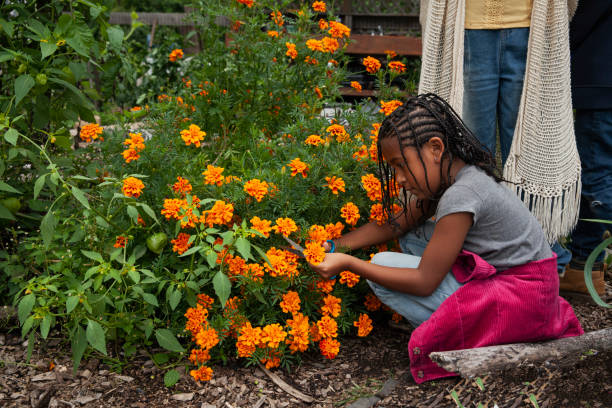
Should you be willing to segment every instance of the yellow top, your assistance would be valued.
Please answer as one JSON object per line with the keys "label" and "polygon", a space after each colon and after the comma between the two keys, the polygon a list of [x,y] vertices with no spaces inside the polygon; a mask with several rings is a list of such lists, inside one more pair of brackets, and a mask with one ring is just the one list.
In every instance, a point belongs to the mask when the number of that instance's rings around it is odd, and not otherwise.
{"label": "yellow top", "polygon": [[465,29],[499,29],[508,28],[529,27],[531,18],[532,4],[533,0],[466,0],[465,25]]}

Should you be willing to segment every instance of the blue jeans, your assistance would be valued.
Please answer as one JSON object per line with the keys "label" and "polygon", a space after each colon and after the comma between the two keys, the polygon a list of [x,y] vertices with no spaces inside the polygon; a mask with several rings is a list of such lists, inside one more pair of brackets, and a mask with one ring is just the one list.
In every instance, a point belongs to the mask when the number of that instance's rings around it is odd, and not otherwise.
{"label": "blue jeans", "polygon": [[[397,292],[370,281],[368,283],[378,298],[385,304],[408,320],[416,328],[431,316],[434,311],[451,295],[462,286],[450,271],[432,295],[424,297]],[[424,225],[409,232],[399,240],[400,246],[404,253],[390,252],[377,253],[372,259],[372,263],[383,266],[403,268],[417,268],[421,258],[433,230],[433,222],[429,221]]]}
{"label": "blue jeans", "polygon": [[495,155],[497,128],[499,128],[502,158],[502,164],[506,161],[510,150],[520,103],[526,64],[529,28],[511,28],[495,30],[466,29],[464,37],[464,73],[463,120],[476,137]]}

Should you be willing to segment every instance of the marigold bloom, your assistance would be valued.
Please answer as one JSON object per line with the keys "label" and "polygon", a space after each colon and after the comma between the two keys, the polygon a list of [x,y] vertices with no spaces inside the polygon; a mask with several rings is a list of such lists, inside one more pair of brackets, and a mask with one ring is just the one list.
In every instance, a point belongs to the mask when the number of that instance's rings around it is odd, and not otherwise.
{"label": "marigold bloom", "polygon": [[364,305],[368,311],[376,311],[380,309],[382,305],[382,303],[374,294],[370,293],[365,296],[366,298]]}
{"label": "marigold bloom", "polygon": [[279,26],[283,26],[284,24],[284,20],[282,15],[280,11],[275,11],[277,12],[272,11],[274,12],[271,12],[270,16],[275,24]]}
{"label": "marigold bloom", "polygon": [[346,203],[341,209],[341,217],[345,219],[346,223],[352,226],[356,225],[356,224],[360,217],[359,210],[357,206],[351,202]]}
{"label": "marigold bloom", "polygon": [[333,338],[337,337],[337,322],[333,318],[328,315],[324,315],[316,324],[320,335],[323,338]]}
{"label": "marigold bloom", "polygon": [[186,193],[190,193],[192,191],[192,187],[188,180],[178,176],[177,178],[177,182],[173,184],[172,189],[175,193],[179,194],[184,197]]}
{"label": "marigold bloom", "polygon": [[192,370],[190,371],[190,375],[197,381],[208,381],[212,379],[213,369],[207,366],[201,366],[196,370]]}
{"label": "marigold bloom", "polygon": [[274,248],[276,247],[271,247],[266,253],[269,262],[264,265],[265,270],[269,272],[271,277],[292,277],[299,274],[298,267],[298,256],[288,251]]}
{"label": "marigold bloom", "polygon": [[316,51],[325,52],[325,49],[321,40],[311,39],[310,39],[306,41],[306,46],[312,51]]}
{"label": "marigold bloom", "polygon": [[187,203],[185,199],[165,199],[163,207],[165,207],[161,210],[161,214],[165,216],[166,219],[170,219],[173,218],[178,220],[180,218],[180,214],[183,210],[187,208]]}
{"label": "marigold bloom", "polygon": [[309,57],[311,56],[307,56],[305,57],[305,61],[307,64],[314,65],[318,65],[318,60],[314,58]]}
{"label": "marigold bloom", "polygon": [[360,280],[360,276],[349,271],[342,271],[340,274],[340,283],[345,284],[350,288],[355,286],[359,281]]}
{"label": "marigold bloom", "polygon": [[219,338],[216,330],[211,327],[205,328],[207,329],[202,328],[195,336],[195,341],[198,346],[205,350],[209,350],[210,349],[219,343]]}
{"label": "marigold bloom", "polygon": [[329,22],[330,28],[328,32],[332,37],[337,38],[347,37],[347,39],[350,35],[350,28],[349,28],[345,25],[339,22],[335,21],[331,21]]}
{"label": "marigold bloom", "polygon": [[218,199],[210,210],[204,212],[201,222],[206,222],[210,228],[214,225],[225,225],[229,224],[232,219],[233,215],[234,208],[231,203],[226,203]]}
{"label": "marigold bloom", "polygon": [[224,168],[218,167],[211,165],[207,165],[207,169],[201,174],[205,176],[204,184],[211,185],[215,185],[220,186],[224,184],[225,179],[223,175]]}
{"label": "marigold bloom", "polygon": [[190,236],[189,234],[183,233],[179,233],[176,239],[170,240],[173,245],[173,251],[176,252],[180,255],[184,253],[184,252],[193,244],[189,242]]}
{"label": "marigold bloom", "polygon": [[261,342],[262,333],[262,329],[259,327],[252,327],[251,323],[247,321],[245,324],[240,327],[238,331],[239,335],[237,339],[236,346],[238,353],[238,357],[251,357],[255,351],[257,347]]}
{"label": "marigold bloom", "polygon": [[195,308],[188,308],[184,315],[187,319],[185,329],[191,332],[193,337],[203,328],[203,326],[207,324],[208,310],[199,303]]}
{"label": "marigold bloom", "polygon": [[320,30],[322,31],[326,30],[329,26],[328,22],[326,20],[322,19],[320,19],[318,23]]}
{"label": "marigold bloom", "polygon": [[327,280],[321,280],[317,282],[317,288],[322,291],[321,292],[329,294],[333,291],[333,288],[337,280],[333,279],[329,279]]}
{"label": "marigold bloom", "polygon": [[373,201],[382,201],[381,182],[373,173],[369,173],[361,177],[362,186],[365,189],[369,199]]}
{"label": "marigold bloom", "polygon": [[379,225],[383,225],[386,220],[385,219],[383,208],[381,203],[376,203],[371,206],[370,213],[370,220],[375,221],[377,221],[378,226]]}
{"label": "marigold bloom", "polygon": [[313,146],[316,146],[324,144],[326,142],[318,135],[313,135],[315,134],[308,136],[304,142],[305,144]]}
{"label": "marigold bloom", "polygon": [[326,8],[326,3],[322,1],[314,1],[312,5],[313,10],[317,12],[324,13],[327,11]]}
{"label": "marigold bloom", "polygon": [[388,63],[388,66],[390,70],[398,73],[402,73],[406,71],[406,67],[405,64],[399,61],[392,61]]}
{"label": "marigold bloom", "polygon": [[341,222],[337,222],[334,224],[326,224],[325,229],[328,234],[329,238],[327,239],[333,239],[341,237],[344,226]]}
{"label": "marigold bloom", "polygon": [[169,55],[169,61],[174,62],[178,61],[176,60],[178,59],[182,59],[184,55],[183,50],[181,49],[173,49]]}
{"label": "marigold bloom", "polygon": [[318,243],[322,245],[326,240],[330,239],[328,231],[322,226],[318,225],[313,225],[309,228],[308,232],[308,236],[310,241]]}
{"label": "marigold bloom", "polygon": [[344,126],[337,124],[333,124],[326,128],[327,132],[336,137],[337,142],[342,142],[350,140],[350,136],[346,131],[344,127]]}
{"label": "marigold bloom", "polygon": [[280,36],[279,35],[278,31],[274,30],[269,30],[268,32],[267,30],[267,35],[272,38],[276,38]]}
{"label": "marigold bloom", "polygon": [[260,359],[260,362],[264,364],[267,369],[271,369],[280,366],[280,358],[275,354],[270,353],[269,355]]}
{"label": "marigold bloom", "polygon": [[189,359],[192,364],[197,364],[195,365],[201,364],[209,360],[210,360],[210,354],[208,350],[196,349],[192,349],[190,354]]}
{"label": "marigold bloom", "polygon": [[196,124],[191,124],[188,129],[182,130],[180,133],[182,138],[187,146],[193,143],[196,147],[200,147],[200,143],[206,135],[206,133],[200,129]]}
{"label": "marigold bloom", "polygon": [[81,128],[79,136],[83,141],[90,142],[99,138],[103,141],[103,138],[99,136],[103,133],[103,128],[95,123],[86,124]]}
{"label": "marigold bloom", "polygon": [[345,183],[342,178],[334,176],[330,176],[332,177],[324,177],[327,182],[325,186],[331,189],[333,194],[338,195],[338,191],[345,192]]}
{"label": "marigold bloom", "polygon": [[366,71],[373,74],[377,72],[381,67],[381,64],[379,60],[370,56],[364,58],[362,62],[365,67],[366,67]]}
{"label": "marigold bloom", "polygon": [[113,246],[116,248],[125,248],[127,242],[127,238],[124,236],[118,236],[117,235],[115,244]]}
{"label": "marigold bloom", "polygon": [[273,227],[275,233],[283,235],[288,236],[293,232],[297,231],[298,229],[295,221],[290,218],[277,218],[276,223]]}
{"label": "marigold bloom", "polygon": [[324,338],[319,343],[319,348],[323,356],[328,359],[334,359],[337,355],[339,351],[340,344],[337,340],[330,338]]}
{"label": "marigold bloom", "polygon": [[279,304],[284,313],[297,313],[300,309],[300,299],[298,293],[294,291],[289,291],[282,296],[282,300]]}
{"label": "marigold bloom", "polygon": [[297,58],[298,54],[297,50],[296,49],[296,45],[292,43],[288,42],[285,43],[285,44],[287,48],[286,54],[284,55],[288,56],[294,60]]}
{"label": "marigold bloom", "polygon": [[137,178],[133,177],[129,177],[123,180],[122,192],[125,196],[130,197],[138,198],[145,186],[143,182]]}
{"label": "marigold bloom", "polygon": [[341,299],[330,294],[323,298],[324,304],[321,308],[321,312],[325,315],[329,315],[335,318],[339,316],[341,311]]}
{"label": "marigold bloom", "polygon": [[394,322],[399,323],[402,321],[403,318],[404,317],[396,312],[394,312],[391,318]]}
{"label": "marigold bloom", "polygon": [[363,91],[362,90],[362,87],[360,83],[356,81],[351,81],[350,86],[359,92]]}
{"label": "marigold bloom", "polygon": [[325,259],[326,253],[324,249],[320,243],[314,242],[309,242],[305,245],[306,247],[303,252],[305,257],[308,262],[314,265],[318,265]]}
{"label": "marigold bloom", "polygon": [[299,174],[304,178],[308,177],[307,176],[307,172],[309,171],[309,167],[306,163],[302,162],[300,158],[294,158],[288,165],[292,170],[291,176],[293,177]]}
{"label": "marigold bloom", "polygon": [[355,152],[353,153],[352,157],[359,161],[365,159],[366,159],[370,156],[369,155],[368,149],[366,145],[361,145],[359,149]]}
{"label": "marigold bloom", "polygon": [[198,294],[197,297],[198,301],[197,301],[199,306],[200,304],[203,308],[207,309],[211,307],[214,302],[213,298],[205,294]]}
{"label": "marigold bloom", "polygon": [[262,331],[261,343],[270,348],[277,348],[281,342],[285,340],[287,333],[283,329],[278,323],[274,323],[265,326]]}
{"label": "marigold bloom", "polygon": [[364,337],[368,335],[371,331],[373,327],[372,325],[372,321],[367,314],[360,314],[358,321],[353,322],[353,325],[358,328],[358,333],[356,334],[360,337]]}
{"label": "marigold bloom", "polygon": [[135,106],[131,108],[130,111],[135,112],[143,110],[141,109],[143,108],[139,106]]}
{"label": "marigold bloom", "polygon": [[292,328],[289,332],[289,336],[286,342],[288,344],[292,354],[296,352],[303,352],[307,350],[310,342],[310,330],[308,317],[300,313],[294,313],[291,319],[287,319],[287,325]]}
{"label": "marigold bloom", "polygon": [[254,282],[259,282],[259,283],[263,282],[264,271],[264,267],[262,265],[254,263],[251,263],[247,265],[247,269],[244,273],[245,276]]}
{"label": "marigold bloom", "polygon": [[254,0],[236,0],[240,3],[247,6],[249,8],[251,8],[254,2]]}
{"label": "marigold bloom", "polygon": [[140,155],[138,151],[131,149],[127,149],[122,152],[122,155],[126,163],[130,163],[130,162],[138,160],[140,157]]}
{"label": "marigold bloom", "polygon": [[315,93],[320,100],[323,96],[321,89],[319,87],[315,87],[315,90],[314,88]]}
{"label": "marigold bloom", "polygon": [[391,59],[397,56],[397,53],[395,51],[391,50],[385,50],[384,52],[387,56],[387,57]]}
{"label": "marigold bloom", "polygon": [[265,181],[262,181],[258,179],[251,179],[244,184],[244,191],[249,195],[255,198],[257,202],[261,202],[261,201],[268,191],[269,184]]}
{"label": "marigold bloom", "polygon": [[146,223],[143,218],[139,215],[138,214],[137,220],[137,224],[144,227],[145,225],[146,227]]}
{"label": "marigold bloom", "polygon": [[400,106],[404,105],[401,101],[397,100],[392,100],[388,102],[381,100],[380,102],[381,108],[378,112],[382,112],[387,116],[388,116]]}
{"label": "marigold bloom", "polygon": [[339,47],[339,43],[337,39],[330,37],[325,37],[321,39],[325,52],[334,53]]}
{"label": "marigold bloom", "polygon": [[141,151],[145,149],[144,138],[143,138],[141,133],[134,133],[128,132],[129,137],[122,143],[130,149],[133,149],[137,151]]}
{"label": "marigold bloom", "polygon": [[[272,229],[271,225],[271,221],[263,219],[258,218],[260,217],[254,216],[256,217],[251,218],[250,222],[251,224],[251,229],[258,231],[263,234],[266,238],[269,238],[270,234],[270,232]],[[250,234],[253,238],[256,234]]]}

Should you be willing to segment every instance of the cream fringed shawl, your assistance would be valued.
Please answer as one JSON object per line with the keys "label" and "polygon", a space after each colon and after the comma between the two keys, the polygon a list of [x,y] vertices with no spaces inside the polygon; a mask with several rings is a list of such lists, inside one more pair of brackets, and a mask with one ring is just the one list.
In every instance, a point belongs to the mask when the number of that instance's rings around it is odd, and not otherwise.
{"label": "cream fringed shawl", "polygon": [[[508,184],[526,204],[539,221],[551,242],[569,233],[574,227],[578,217],[581,187],[581,166],[574,135],[570,79],[569,21],[576,8],[576,0],[533,0],[525,77],[516,126],[509,156],[503,170],[503,175]],[[448,101],[457,112],[462,112],[463,92],[463,55],[465,0],[421,0],[421,20],[423,36],[423,51],[419,93],[435,93]]]}

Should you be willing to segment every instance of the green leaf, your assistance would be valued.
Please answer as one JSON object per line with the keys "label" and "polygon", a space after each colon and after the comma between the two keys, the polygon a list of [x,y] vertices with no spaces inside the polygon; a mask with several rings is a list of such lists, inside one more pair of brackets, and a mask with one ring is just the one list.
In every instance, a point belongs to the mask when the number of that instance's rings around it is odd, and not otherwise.
{"label": "green leaf", "polygon": [[22,99],[28,94],[31,89],[35,84],[35,80],[31,76],[27,74],[23,74],[17,78],[14,85],[16,99],[15,106],[17,106]]}
{"label": "green leaf", "polygon": [[4,191],[12,193],[21,194],[23,193],[6,183],[2,181],[0,181],[0,191]]}
{"label": "green leaf", "polygon": [[142,296],[143,299],[148,303],[152,305],[157,307],[159,306],[157,298],[153,294],[147,293],[143,293]]}
{"label": "green leaf", "polygon": [[219,299],[222,306],[224,307],[230,294],[231,290],[231,283],[227,276],[219,270],[213,278],[213,286],[216,294]]}
{"label": "green leaf", "polygon": [[86,197],[84,192],[75,186],[72,186],[71,191],[74,196],[85,208],[90,209],[90,205],[87,198]]}
{"label": "green leaf", "polygon": [[34,184],[33,199],[36,200],[42,189],[44,187],[45,181],[47,174],[44,174],[38,178]]}
{"label": "green leaf", "polygon": [[5,140],[14,146],[16,146],[17,141],[19,134],[19,133],[16,129],[10,128],[5,132],[4,137]]}
{"label": "green leaf", "polygon": [[101,228],[105,229],[109,229],[110,227],[110,226],[106,220],[100,216],[96,216],[95,218],[96,222]]}
{"label": "green leaf", "polygon": [[248,260],[252,258],[252,256],[250,248],[250,242],[246,239],[242,237],[238,237],[235,243],[236,246],[242,257],[246,260]]}
{"label": "green leaf", "polygon": [[172,292],[169,298],[169,303],[172,310],[175,310],[179,303],[182,298],[182,294],[180,290],[177,289]]}
{"label": "green leaf", "polygon": [[152,356],[153,361],[158,365],[160,365],[164,364],[168,362],[170,358],[170,355],[167,353],[156,353],[152,355]]}
{"label": "green leaf", "polygon": [[34,316],[32,315],[30,315],[26,320],[22,327],[22,337],[25,337],[30,331],[33,325],[34,321]]}
{"label": "green leaf", "polygon": [[123,42],[124,34],[123,30],[119,26],[114,26],[107,29],[107,33],[111,49],[115,51],[119,51]]}
{"label": "green leaf", "polygon": [[217,258],[218,257],[217,253],[211,250],[207,253],[206,258],[206,259],[208,263],[211,268],[215,267]]}
{"label": "green leaf", "polygon": [[133,206],[132,205],[128,205],[127,208],[127,213],[130,218],[134,224],[137,224],[138,222],[138,218],[139,214],[137,209]]}
{"label": "green leaf", "polygon": [[14,30],[14,28],[13,28],[15,24],[14,22],[8,22],[5,20],[0,18],[0,25],[2,28],[6,33],[9,38],[12,37]]}
{"label": "green leaf", "polygon": [[88,77],[87,69],[86,65],[82,62],[74,62],[74,61],[69,63],[69,67],[75,78],[75,81],[79,82],[81,80],[87,77]]}
{"label": "green leaf", "polygon": [[167,350],[174,352],[184,352],[185,350],[181,345],[175,336],[170,330],[166,329],[156,329],[155,334],[156,338],[160,346]]}
{"label": "green leaf", "polygon": [[66,299],[66,313],[71,313],[79,303],[79,296],[71,296]]}
{"label": "green leaf", "polygon": [[43,60],[47,57],[53,54],[57,49],[58,48],[56,44],[52,42],[45,42],[41,41],[40,43],[41,53],[41,59]]}
{"label": "green leaf", "polygon": [[75,94],[79,98],[81,103],[88,109],[93,109],[94,105],[90,102],[80,90],[73,85],[63,80],[49,76],[48,81],[49,81],[63,86]]}
{"label": "green leaf", "polygon": [[31,312],[35,303],[36,299],[35,295],[32,292],[21,299],[18,305],[18,317],[21,324],[23,324],[28,316]]}
{"label": "green leaf", "polygon": [[180,374],[175,370],[169,370],[164,376],[164,383],[166,387],[171,387],[176,384],[179,380],[180,378]]}
{"label": "green leaf", "polygon": [[128,275],[136,285],[137,284],[140,282],[140,274],[135,270],[131,269],[128,271]]}
{"label": "green leaf", "polygon": [[57,223],[57,221],[52,211],[49,211],[43,218],[41,222],[40,228],[41,234],[43,241],[45,247],[48,247],[52,241]]}
{"label": "green leaf", "polygon": [[35,340],[34,333],[32,330],[28,339],[28,346],[26,354],[26,363],[28,363],[29,364],[32,354],[34,347]]}
{"label": "green leaf", "polygon": [[48,335],[50,329],[51,323],[51,319],[52,321],[51,315],[45,315],[40,325],[40,332],[43,339],[46,339]]}
{"label": "green leaf", "polygon": [[87,339],[86,334],[82,327],[79,325],[74,334],[72,338],[71,345],[72,352],[73,358],[73,372],[76,373],[85,350],[87,346]]}
{"label": "green leaf", "polygon": [[88,258],[96,261],[100,263],[104,263],[104,259],[103,259],[102,255],[97,252],[84,250],[81,250],[82,253]]}
{"label": "green leaf", "polygon": [[155,213],[151,207],[146,204],[142,203],[138,203],[137,205],[141,207],[145,212],[150,217],[156,221],[157,223],[157,218]]}
{"label": "green leaf", "polygon": [[4,205],[0,204],[0,219],[3,219],[16,220],[16,218],[14,216]]}
{"label": "green leaf", "polygon": [[601,299],[594,285],[592,275],[592,269],[595,262],[600,253],[604,252],[609,245],[612,244],[612,237],[609,238],[600,243],[590,254],[587,258],[584,269],[584,277],[586,286],[589,293],[595,302],[597,304],[605,308],[612,308],[612,304],[608,304]]}
{"label": "green leaf", "polygon": [[88,324],[86,330],[86,334],[88,343],[95,349],[99,351],[105,355],[107,355],[105,336],[105,332],[101,325],[95,321],[88,319]]}
{"label": "green leaf", "polygon": [[180,257],[185,257],[190,255],[198,251],[203,248],[200,246],[196,246],[189,249],[179,256]]}
{"label": "green leaf", "polygon": [[98,17],[102,11],[102,10],[100,7],[96,6],[91,6],[89,10],[90,14],[90,16],[94,19]]}

